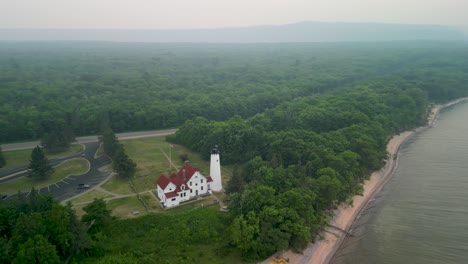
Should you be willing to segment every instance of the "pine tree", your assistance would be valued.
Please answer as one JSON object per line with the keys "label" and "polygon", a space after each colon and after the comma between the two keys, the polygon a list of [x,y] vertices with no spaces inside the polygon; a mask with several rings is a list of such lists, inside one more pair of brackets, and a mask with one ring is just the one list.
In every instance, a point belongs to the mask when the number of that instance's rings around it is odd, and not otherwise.
{"label": "pine tree", "polygon": [[1,168],[6,165],[6,162],[4,157],[3,154],[1,147],[0,148],[0,168]]}
{"label": "pine tree", "polygon": [[114,156],[113,159],[113,168],[116,173],[122,178],[130,178],[135,174],[136,170],[136,163],[127,156],[124,150],[122,145],[120,148]]}
{"label": "pine tree", "polygon": [[44,152],[41,147],[37,146],[33,150],[31,154],[31,156],[29,168],[29,177],[40,180],[47,179],[49,178],[54,171],[48,160],[45,155]]}

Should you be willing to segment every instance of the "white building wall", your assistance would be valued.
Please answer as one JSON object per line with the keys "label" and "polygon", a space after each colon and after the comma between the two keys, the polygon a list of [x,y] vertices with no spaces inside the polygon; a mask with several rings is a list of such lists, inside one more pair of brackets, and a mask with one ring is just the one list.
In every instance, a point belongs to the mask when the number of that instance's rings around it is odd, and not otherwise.
{"label": "white building wall", "polygon": [[157,186],[157,190],[158,198],[159,198],[161,202],[165,202],[165,197],[164,192],[160,186],[158,184]]}
{"label": "white building wall", "polygon": [[167,207],[171,207],[179,204],[180,202],[178,196],[175,197],[171,198],[169,198],[167,199],[165,205]]}
{"label": "white building wall", "polygon": [[210,166],[210,175],[212,178],[213,182],[210,183],[211,189],[212,190],[218,192],[222,190],[221,174],[220,161],[220,157],[216,150],[213,150],[211,155]]}
{"label": "white building wall", "polygon": [[189,182],[188,183],[190,190],[191,188],[191,193],[189,190],[190,196],[191,198],[195,197],[198,195],[206,194],[208,191],[208,186],[206,178],[198,172],[196,172],[191,178]]}

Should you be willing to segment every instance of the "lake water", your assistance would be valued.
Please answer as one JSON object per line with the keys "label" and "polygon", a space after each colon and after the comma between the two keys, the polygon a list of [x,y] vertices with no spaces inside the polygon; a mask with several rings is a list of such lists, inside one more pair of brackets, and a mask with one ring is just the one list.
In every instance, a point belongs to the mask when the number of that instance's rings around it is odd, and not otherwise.
{"label": "lake water", "polygon": [[354,226],[352,232],[355,236],[346,240],[340,250],[335,256],[334,264],[374,263],[378,264],[413,263],[468,263],[468,103],[462,103],[443,110],[434,127],[414,136],[402,146],[399,155],[399,163],[395,174],[364,212]]}

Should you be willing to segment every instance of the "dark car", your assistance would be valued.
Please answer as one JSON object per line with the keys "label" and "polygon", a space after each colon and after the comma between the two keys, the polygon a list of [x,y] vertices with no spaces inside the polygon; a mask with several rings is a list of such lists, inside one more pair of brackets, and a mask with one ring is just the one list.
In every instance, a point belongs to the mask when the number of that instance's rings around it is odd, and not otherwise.
{"label": "dark car", "polygon": [[78,184],[78,189],[87,189],[91,187],[87,184]]}

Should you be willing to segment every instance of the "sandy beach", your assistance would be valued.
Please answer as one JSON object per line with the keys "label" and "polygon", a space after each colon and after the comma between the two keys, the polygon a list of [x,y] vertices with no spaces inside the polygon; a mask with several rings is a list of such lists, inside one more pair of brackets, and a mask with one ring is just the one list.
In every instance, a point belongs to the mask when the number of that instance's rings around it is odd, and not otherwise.
{"label": "sandy beach", "polygon": [[[462,98],[443,105],[437,105],[432,108],[429,114],[427,125],[411,131],[407,131],[393,137],[387,145],[387,149],[389,156],[385,166],[379,171],[374,172],[364,184],[364,191],[362,196],[358,195],[353,197],[353,206],[340,206],[334,213],[334,217],[330,220],[330,225],[337,227],[348,232],[354,222],[366,205],[391,177],[398,163],[398,158],[394,158],[398,152],[401,145],[410,137],[415,133],[422,131],[433,126],[438,116],[441,109],[455,104],[468,99],[468,98]],[[290,251],[275,254],[275,256],[289,261],[289,263],[314,264],[324,264],[329,263],[345,238],[346,234],[334,227],[329,227],[326,231],[322,232],[323,239],[317,241],[306,248],[301,255]],[[272,257],[262,262],[263,263],[271,263]]]}

